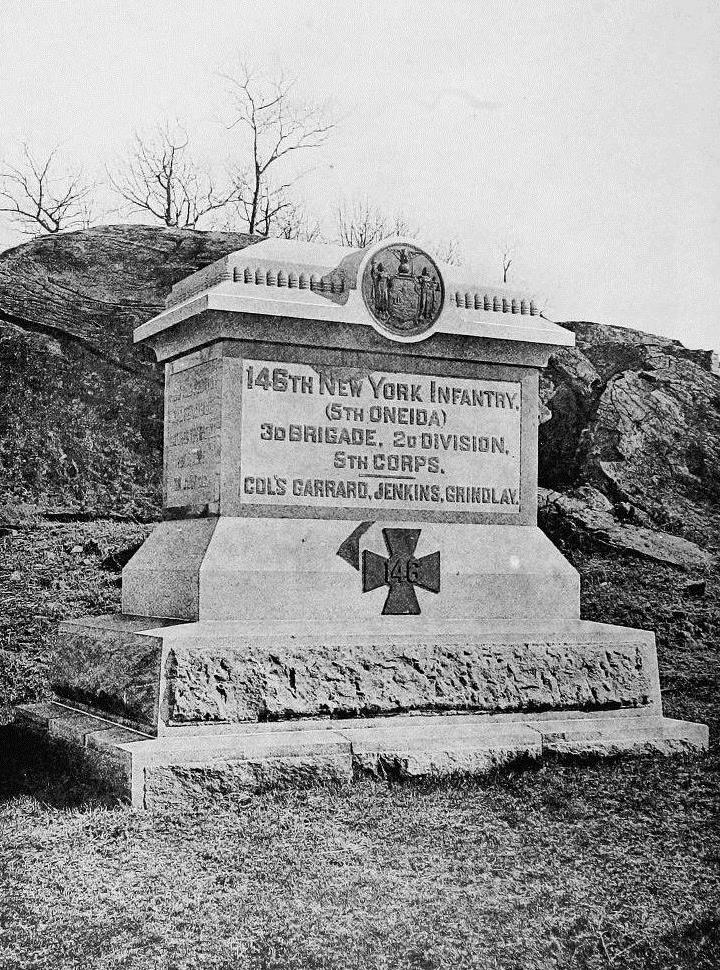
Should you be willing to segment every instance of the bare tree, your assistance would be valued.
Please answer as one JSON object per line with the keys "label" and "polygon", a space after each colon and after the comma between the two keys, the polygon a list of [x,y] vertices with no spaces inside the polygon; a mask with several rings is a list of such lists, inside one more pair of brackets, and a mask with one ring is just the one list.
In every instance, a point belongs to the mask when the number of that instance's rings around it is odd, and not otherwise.
{"label": "bare tree", "polygon": [[282,214],[293,206],[288,192],[300,176],[278,175],[284,169],[279,163],[290,155],[318,148],[324,144],[335,125],[323,106],[293,100],[294,80],[285,77],[271,78],[242,64],[238,77],[223,75],[230,85],[235,116],[229,129],[244,129],[249,136],[249,163],[239,168],[236,176],[237,208],[248,232],[269,235],[282,219]]}
{"label": "bare tree", "polygon": [[459,241],[453,237],[448,239],[435,242],[429,247],[432,254],[439,260],[450,265],[456,266],[460,266],[464,263],[464,258],[461,246]]}
{"label": "bare tree", "polygon": [[[422,245],[425,235],[421,229],[411,224],[403,213],[386,213],[381,208],[370,203],[367,197],[350,202],[344,201],[336,208],[336,240],[340,245],[356,248],[364,248],[389,237],[402,236],[417,239]],[[429,252],[442,262],[458,266],[462,265],[463,257],[459,241],[454,238],[432,242],[425,239],[424,244]]]}
{"label": "bare tree", "polygon": [[390,236],[415,236],[418,232],[412,228],[402,213],[386,214],[379,207],[372,205],[367,198],[341,203],[336,210],[337,241],[340,245],[355,248],[363,248]]}
{"label": "bare tree", "polygon": [[132,210],[148,214],[171,228],[195,228],[201,219],[225,209],[239,199],[234,183],[217,187],[210,172],[202,168],[193,158],[189,150],[189,137],[187,131],[178,124],[173,129],[167,121],[156,127],[151,136],[135,133],[130,158],[114,173],[108,173],[111,186]]}
{"label": "bare tree", "polygon": [[12,222],[18,225],[20,231],[28,235],[55,234],[68,229],[86,228],[92,221],[89,199],[94,186],[85,180],[81,168],[74,171],[61,169],[58,160],[59,147],[53,148],[48,154],[37,158],[25,142],[22,147],[22,156],[18,164],[0,163],[0,211],[9,215]]}
{"label": "bare tree", "polygon": [[511,247],[505,246],[503,250],[502,259],[503,276],[502,281],[505,285],[508,281],[509,271],[513,261],[513,253]]}
{"label": "bare tree", "polygon": [[309,216],[304,206],[298,203],[292,203],[281,211],[272,229],[274,235],[280,238],[296,240],[306,242],[320,242],[324,241],[320,223]]}

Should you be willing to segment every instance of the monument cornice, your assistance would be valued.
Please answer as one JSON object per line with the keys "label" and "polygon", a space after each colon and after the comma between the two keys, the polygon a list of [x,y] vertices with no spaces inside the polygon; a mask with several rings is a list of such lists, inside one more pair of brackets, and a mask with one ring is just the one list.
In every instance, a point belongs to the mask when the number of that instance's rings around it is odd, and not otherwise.
{"label": "monument cornice", "polygon": [[152,347],[159,363],[169,362],[194,351],[219,343],[226,345],[224,353],[234,356],[233,345],[251,354],[259,348],[294,349],[300,356],[308,350],[345,355],[348,360],[357,355],[371,355],[379,363],[382,358],[390,366],[414,361],[413,370],[422,368],[422,361],[444,361],[449,364],[480,363],[506,364],[529,367],[545,367],[553,346],[546,340],[509,340],[496,331],[489,336],[473,331],[461,332],[436,330],[429,339],[418,343],[398,343],[383,337],[372,326],[360,326],[337,321],[280,315],[269,316],[256,311],[238,311],[214,308],[215,300],[203,294],[193,305],[193,309],[142,340]]}
{"label": "monument cornice", "polygon": [[[166,301],[166,310],[135,329],[134,342],[148,340],[189,318],[211,310],[270,317],[279,317],[378,328],[364,301],[357,283],[359,273],[375,251],[394,245],[412,245],[400,240],[387,240],[362,250],[278,240],[267,240],[226,256],[174,286]],[[446,297],[438,319],[427,333],[410,339],[418,342],[435,333],[555,346],[574,346],[574,335],[543,317],[531,296],[502,287],[491,287],[472,282],[461,268],[440,263]]]}

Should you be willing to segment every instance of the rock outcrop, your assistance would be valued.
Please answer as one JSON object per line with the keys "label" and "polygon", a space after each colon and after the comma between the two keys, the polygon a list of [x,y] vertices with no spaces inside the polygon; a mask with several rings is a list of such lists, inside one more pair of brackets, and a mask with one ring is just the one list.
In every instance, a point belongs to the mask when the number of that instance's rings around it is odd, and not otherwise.
{"label": "rock outcrop", "polygon": [[551,416],[540,427],[540,483],[554,490],[591,486],[608,500],[618,526],[626,522],[628,545],[631,527],[657,529],[694,540],[702,545],[713,544],[718,524],[717,504],[720,497],[720,383],[715,353],[687,349],[677,341],[625,329],[588,323],[563,323],[576,334],[577,346],[554,354],[542,382],[542,399]]}
{"label": "rock outcrop", "polygon": [[162,436],[162,376],[147,350],[132,345],[133,329],[160,311],[172,284],[226,254],[250,244],[254,238],[243,234],[169,230],[140,226],[110,226],[36,239],[0,255],[0,516],[11,520],[35,513],[57,515],[125,515],[143,518],[158,516]]}
{"label": "rock outcrop", "polygon": [[711,565],[713,558],[711,553],[690,540],[639,523],[647,523],[649,518],[633,507],[621,502],[614,506],[604,494],[591,486],[581,486],[565,492],[559,492],[541,488],[539,492],[538,510],[540,519],[547,530],[576,544],[588,544],[633,554],[659,562],[687,569],[703,569]]}

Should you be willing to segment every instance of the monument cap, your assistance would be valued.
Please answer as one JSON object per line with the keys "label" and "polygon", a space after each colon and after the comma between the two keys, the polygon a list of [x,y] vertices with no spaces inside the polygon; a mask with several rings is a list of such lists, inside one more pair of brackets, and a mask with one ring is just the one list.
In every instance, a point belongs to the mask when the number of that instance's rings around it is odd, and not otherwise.
{"label": "monument cap", "polygon": [[393,343],[422,342],[437,333],[557,346],[574,346],[574,334],[544,318],[534,296],[502,286],[489,286],[473,280],[466,269],[441,262],[413,239],[395,236],[361,249],[268,238],[222,258],[173,286],[164,311],[135,330],[134,342],[141,342],[209,309],[250,315],[371,327]]}

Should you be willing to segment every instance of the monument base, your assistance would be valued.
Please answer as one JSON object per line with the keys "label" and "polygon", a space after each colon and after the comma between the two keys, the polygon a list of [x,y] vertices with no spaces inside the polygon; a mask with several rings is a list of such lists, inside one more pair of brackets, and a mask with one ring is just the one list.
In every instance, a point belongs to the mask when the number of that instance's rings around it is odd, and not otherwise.
{"label": "monument base", "polygon": [[500,766],[537,759],[548,753],[599,756],[624,754],[690,754],[707,749],[708,731],[705,725],[627,711],[586,714],[575,711],[560,719],[553,713],[530,715],[408,715],[347,721],[322,720],[228,725],[212,734],[151,737],[59,703],[20,706],[15,723],[26,743],[55,744],[82,756],[85,768],[103,787],[136,807],[154,809],[187,808],[202,801],[270,789],[321,784],[343,784],[364,776],[393,779],[432,778],[482,774]]}
{"label": "monument base", "polygon": [[[358,776],[402,778],[481,774],[502,765],[540,758],[547,752],[599,756],[625,752],[670,754],[702,750],[707,746],[707,727],[663,718],[654,634],[647,631],[578,620],[576,574],[557,554],[547,572],[545,593],[558,610],[542,621],[527,617],[522,596],[514,595],[517,613],[506,619],[463,615],[461,598],[452,618],[430,608],[418,615],[370,615],[360,589],[350,601],[347,617],[331,611],[321,618],[312,604],[291,621],[284,616],[166,619],[124,614],[76,619],[61,624],[51,683],[59,702],[20,709],[17,722],[23,734],[71,747],[103,785],[138,806],[177,807],[201,799],[282,786],[348,782]],[[483,564],[496,579],[508,560],[508,544],[546,543],[533,529],[514,533]],[[519,557],[518,583],[534,568],[532,556]],[[468,559],[457,575],[477,570]],[[268,594],[266,610],[278,598]]]}
{"label": "monument base", "polygon": [[221,517],[169,520],[159,523],[124,569],[122,579],[122,612],[128,615],[169,618],[179,621],[240,621],[252,625],[341,623],[358,629],[382,616],[389,587],[384,583],[364,589],[361,549],[382,559],[388,554],[384,530],[416,533],[417,557],[439,556],[442,563],[442,591],[417,587],[422,615],[431,622],[452,618],[576,618],[580,612],[580,584],[579,575],[537,526],[489,525],[426,522],[403,519],[361,523],[344,519]]}
{"label": "monument base", "polygon": [[286,786],[348,782],[359,776],[394,779],[482,774],[498,766],[540,758],[548,752],[601,756],[626,752],[671,754],[705,750],[708,738],[706,726],[663,718],[654,637],[650,632],[577,620],[429,620],[422,616],[383,617],[352,631],[347,624],[254,626],[236,621],[177,622],[119,615],[64,622],[52,671],[58,702],[18,709],[17,726],[23,736],[73,749],[100,784],[135,805],[154,808],[185,805],[200,799]]}
{"label": "monument base", "polygon": [[230,621],[172,622],[120,615],[83,618],[63,623],[52,668],[52,687],[60,699],[152,735],[213,731],[220,725],[327,717],[341,719],[419,713],[531,714],[551,710],[560,718],[567,711],[601,712],[617,709],[662,714],[654,635],[647,631],[578,620],[430,620],[422,616],[381,617],[357,627],[350,624],[253,624]]}

